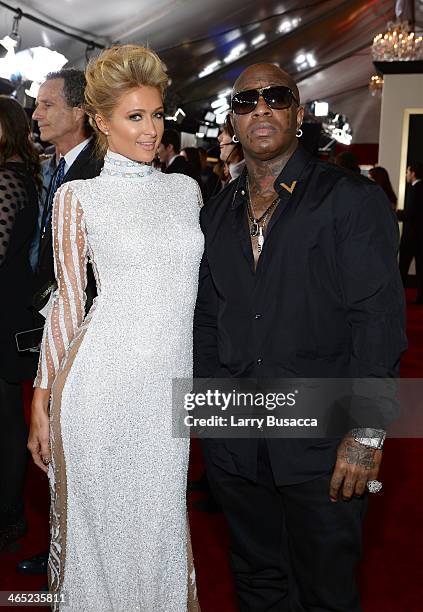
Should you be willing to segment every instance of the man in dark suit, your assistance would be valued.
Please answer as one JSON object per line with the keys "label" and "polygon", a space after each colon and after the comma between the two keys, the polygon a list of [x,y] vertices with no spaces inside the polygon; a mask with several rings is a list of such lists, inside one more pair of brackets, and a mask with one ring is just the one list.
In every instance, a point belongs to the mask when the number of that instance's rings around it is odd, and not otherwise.
{"label": "man in dark suit", "polygon": [[179,154],[180,152],[180,135],[174,128],[165,130],[160,144],[158,150],[159,159],[162,164],[165,164],[164,173],[179,173],[195,178],[195,173],[191,165],[186,158]]}
{"label": "man in dark suit", "polygon": [[[45,308],[56,285],[54,271],[52,240],[52,209],[55,193],[61,184],[74,180],[92,178],[99,175],[104,161],[96,157],[94,151],[93,132],[88,122],[88,118],[83,109],[85,84],[85,77],[83,71],[72,69],[65,69],[48,75],[46,81],[41,85],[37,98],[33,119],[38,122],[41,139],[55,146],[56,155],[46,162],[47,166],[43,169],[45,177],[50,177],[44,193],[44,200],[41,204],[40,226],[36,236],[38,247],[33,252],[38,261],[35,267],[35,278],[36,292],[34,298],[34,305],[38,311]],[[45,552],[23,561],[17,566],[20,572],[33,574],[46,572],[48,552]],[[88,310],[96,293],[95,282],[90,265],[88,269],[87,306]],[[40,314],[40,326],[44,323]]]}
{"label": "man in dark suit", "polygon": [[413,257],[415,261],[417,286],[417,295],[415,303],[419,304],[423,304],[423,163],[419,162],[408,165],[406,173],[406,179],[408,186],[404,209],[402,210],[397,210],[398,219],[403,222],[403,228],[400,246],[399,265],[404,288],[407,284],[408,273]]}
{"label": "man in dark suit", "polygon": [[362,380],[397,377],[400,353],[405,349],[403,292],[396,259],[398,232],[395,216],[381,188],[366,179],[316,159],[296,145],[304,113],[293,78],[272,64],[255,64],[243,72],[235,83],[230,113],[236,137],[243,146],[247,166],[240,177],[202,207],[201,221],[206,247],[201,265],[194,325],[194,374],[196,378],[230,378],[230,386],[256,381],[265,388],[269,381],[286,378],[353,379],[361,393],[351,397],[351,411],[360,427],[343,429],[336,439],[283,438],[280,431],[274,438],[260,431],[246,439],[218,438],[202,440],[210,485],[225,514],[231,534],[231,560],[241,612],[281,612],[329,610],[360,612],[360,603],[353,572],[360,557],[362,521],[366,504],[365,488],[374,493],[382,486],[377,479],[387,421],[392,417],[392,402],[368,395]]}
{"label": "man in dark suit", "polygon": [[[66,69],[48,75],[46,80],[40,88],[33,117],[38,123],[41,139],[55,145],[56,154],[49,164],[55,167],[46,193],[41,220],[38,262],[36,270],[37,288],[35,301],[39,307],[47,304],[54,282],[54,274],[51,225],[52,207],[55,193],[60,185],[73,180],[93,178],[99,174],[104,161],[96,157],[94,151],[94,142],[88,118],[83,109],[85,82],[85,75],[81,70]],[[92,277],[90,273],[88,292],[93,300]]]}

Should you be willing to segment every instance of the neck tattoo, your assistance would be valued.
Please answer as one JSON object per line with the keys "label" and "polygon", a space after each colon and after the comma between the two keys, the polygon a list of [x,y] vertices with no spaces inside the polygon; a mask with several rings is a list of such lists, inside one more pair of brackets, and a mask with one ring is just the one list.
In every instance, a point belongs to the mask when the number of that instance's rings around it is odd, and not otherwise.
{"label": "neck tattoo", "polygon": [[279,196],[276,197],[262,215],[258,219],[256,216],[251,199],[248,175],[246,182],[248,198],[247,210],[250,227],[250,237],[257,237],[257,248],[259,253],[261,253],[264,242],[264,230],[269,216],[279,202],[280,200]]}

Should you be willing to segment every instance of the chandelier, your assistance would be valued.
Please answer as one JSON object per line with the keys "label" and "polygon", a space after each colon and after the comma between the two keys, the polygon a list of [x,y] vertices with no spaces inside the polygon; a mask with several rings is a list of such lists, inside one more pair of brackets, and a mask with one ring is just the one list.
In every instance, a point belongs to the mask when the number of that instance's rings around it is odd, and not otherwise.
{"label": "chandelier", "polygon": [[398,20],[387,23],[387,32],[377,34],[374,38],[372,48],[373,61],[383,62],[402,61],[416,61],[423,60],[423,51],[422,36],[416,36],[415,32],[410,32],[410,27],[408,22]]}

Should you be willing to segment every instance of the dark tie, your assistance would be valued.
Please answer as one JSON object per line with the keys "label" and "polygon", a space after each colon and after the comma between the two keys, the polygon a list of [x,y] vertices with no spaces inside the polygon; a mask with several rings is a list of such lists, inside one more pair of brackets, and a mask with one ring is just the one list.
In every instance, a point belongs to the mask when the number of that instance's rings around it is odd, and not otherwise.
{"label": "dark tie", "polygon": [[44,210],[43,215],[41,227],[41,240],[45,233],[46,229],[50,222],[54,197],[58,188],[62,185],[65,174],[65,158],[61,156],[61,158],[52,179],[48,193],[47,199]]}

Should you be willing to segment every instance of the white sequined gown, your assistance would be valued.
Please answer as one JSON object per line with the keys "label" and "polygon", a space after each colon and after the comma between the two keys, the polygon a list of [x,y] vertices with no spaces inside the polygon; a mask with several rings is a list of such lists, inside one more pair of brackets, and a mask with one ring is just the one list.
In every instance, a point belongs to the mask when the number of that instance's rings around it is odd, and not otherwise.
{"label": "white sequined gown", "polygon": [[[58,287],[46,321],[39,366],[35,387],[53,388],[50,411],[52,459],[49,470],[52,499],[49,570],[50,590],[66,601],[55,608],[75,612],[181,612],[198,609],[186,513],[186,481],[189,440],[171,438],[171,378],[192,376],[192,323],[203,238],[198,224],[200,196],[196,182],[180,174],[167,175],[108,151],[101,175],[94,179],[68,182],[56,193],[53,214],[53,247]],[[89,258],[95,274],[98,296],[84,321],[86,266]]]}

